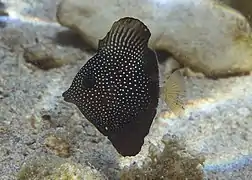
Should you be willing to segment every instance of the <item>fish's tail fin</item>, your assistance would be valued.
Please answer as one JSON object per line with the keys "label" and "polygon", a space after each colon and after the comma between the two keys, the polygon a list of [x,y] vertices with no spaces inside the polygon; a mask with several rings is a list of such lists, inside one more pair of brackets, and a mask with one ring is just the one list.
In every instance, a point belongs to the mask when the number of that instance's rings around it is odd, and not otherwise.
{"label": "fish's tail fin", "polygon": [[113,24],[110,30],[107,34],[103,39],[99,41],[98,49],[109,46],[124,47],[130,48],[130,50],[142,50],[146,47],[147,47],[149,39],[151,35],[150,31],[149,30],[145,24],[139,20],[131,17],[124,17],[113,23]]}
{"label": "fish's tail fin", "polygon": [[170,109],[175,115],[179,115],[184,109],[184,102],[183,100],[185,96],[185,84],[184,79],[180,71],[178,70],[176,70],[167,78],[164,85],[162,89],[161,96],[162,98]]}

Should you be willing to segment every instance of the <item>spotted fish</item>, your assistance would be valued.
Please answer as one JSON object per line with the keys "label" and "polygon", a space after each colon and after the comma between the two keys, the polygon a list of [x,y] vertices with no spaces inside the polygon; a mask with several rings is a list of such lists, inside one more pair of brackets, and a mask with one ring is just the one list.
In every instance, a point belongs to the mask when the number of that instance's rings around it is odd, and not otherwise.
{"label": "spotted fish", "polygon": [[144,138],[149,132],[150,127],[157,111],[158,101],[160,95],[159,78],[159,72],[157,58],[155,52],[148,47],[148,42],[151,34],[147,26],[137,19],[129,17],[126,17],[114,22],[110,30],[102,40],[99,40],[97,53],[90,59],[86,63],[79,71],[74,78],[70,88],[62,94],[65,101],[75,104],[89,122],[90,121],[105,137],[106,135],[118,152],[123,156],[133,156],[139,153],[144,142]]}

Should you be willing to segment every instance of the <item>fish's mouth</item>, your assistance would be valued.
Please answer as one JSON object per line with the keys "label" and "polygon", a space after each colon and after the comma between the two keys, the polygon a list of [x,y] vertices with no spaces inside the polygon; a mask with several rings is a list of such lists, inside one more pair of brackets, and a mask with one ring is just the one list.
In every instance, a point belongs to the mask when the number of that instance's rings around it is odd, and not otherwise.
{"label": "fish's mouth", "polygon": [[73,99],[69,96],[69,94],[68,90],[62,93],[62,98],[63,96],[64,101],[71,103],[73,103]]}

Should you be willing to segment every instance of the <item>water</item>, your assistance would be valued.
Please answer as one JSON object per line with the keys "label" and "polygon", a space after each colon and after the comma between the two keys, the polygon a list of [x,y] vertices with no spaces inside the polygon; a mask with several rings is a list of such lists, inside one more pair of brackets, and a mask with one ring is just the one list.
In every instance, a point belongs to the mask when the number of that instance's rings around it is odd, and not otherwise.
{"label": "water", "polygon": [[[75,107],[63,102],[61,94],[69,85],[78,70],[93,53],[84,51],[89,48],[87,44],[79,42],[81,38],[73,33],[66,32],[66,28],[62,27],[55,18],[56,10],[59,1],[23,1],[19,3],[12,1],[6,2],[8,15],[1,15],[0,20],[1,27],[0,56],[0,142],[0,176],[4,180],[14,179],[24,163],[28,162],[35,157],[57,154],[57,142],[50,147],[45,147],[44,142],[49,134],[54,134],[67,140],[71,147],[70,156],[71,161],[78,163],[83,167],[91,164],[109,179],[115,179],[120,167],[135,160],[140,162],[145,159],[147,150],[143,148],[143,153],[136,157],[121,160],[116,152],[106,139],[87,121],[83,117]],[[185,111],[179,118],[169,112],[165,112],[158,115],[152,133],[146,138],[156,144],[160,143],[163,134],[169,133],[185,138],[187,149],[204,155],[206,159],[204,166],[205,177],[212,179],[250,179],[252,166],[252,99],[251,88],[252,76],[238,76],[215,80],[205,78],[201,79],[194,77],[186,77],[187,97]],[[62,66],[45,71],[35,67],[23,59],[24,47],[39,46],[40,43],[44,45],[38,49],[49,52],[62,61]],[[104,14],[102,21],[95,29],[95,24],[100,18],[95,18],[87,27],[103,34],[110,25],[108,19],[113,19],[111,15]],[[160,35],[170,32],[176,34],[177,31],[165,30],[165,22],[160,21],[160,28],[147,17],[145,22],[150,25],[153,32],[153,39]],[[166,1],[151,1],[152,4],[158,3],[159,8],[171,3],[175,8],[179,8],[174,1]],[[184,27],[176,21],[182,17],[175,14],[176,18],[172,17],[173,27]],[[179,1],[180,4],[184,2],[183,10],[189,8],[190,0]],[[92,35],[91,44],[101,35]],[[120,5],[115,12],[120,16]],[[102,14],[107,12],[103,9],[97,8]],[[42,119],[48,114],[50,120]],[[157,17],[163,18],[160,10]],[[98,6],[95,1],[89,5]],[[219,27],[212,27],[215,33]],[[76,44],[69,44],[71,38]],[[241,58],[246,57],[246,53],[242,53]],[[196,23],[201,22],[199,15]],[[88,22],[86,16],[82,22]],[[203,42],[212,42],[203,38]],[[99,30],[105,23],[104,30]],[[59,41],[63,36],[65,41]],[[182,37],[189,37],[184,33]],[[205,29],[206,33],[212,31]],[[202,7],[198,3],[197,8]],[[184,45],[180,47],[188,48]]]}

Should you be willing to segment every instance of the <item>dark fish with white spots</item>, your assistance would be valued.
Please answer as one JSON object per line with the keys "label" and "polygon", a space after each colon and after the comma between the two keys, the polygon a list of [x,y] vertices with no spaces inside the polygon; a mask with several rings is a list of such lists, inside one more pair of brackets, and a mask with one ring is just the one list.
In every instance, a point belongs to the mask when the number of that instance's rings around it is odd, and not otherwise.
{"label": "dark fish with white spots", "polygon": [[[148,42],[151,34],[148,28],[140,20],[129,17],[125,17],[115,22],[105,37],[99,41],[97,52],[79,71],[75,77],[69,89],[63,93],[64,100],[75,104],[90,123],[91,122],[105,137],[106,135],[118,152],[123,156],[133,156],[139,153],[144,142],[144,138],[148,133],[153,120],[156,114],[160,95],[159,76],[159,72],[157,58],[155,52],[148,47]],[[176,100],[177,95],[181,90],[177,88],[171,89],[171,102]],[[178,84],[172,81],[172,84]],[[175,74],[170,77],[176,76],[176,72]],[[174,78],[169,79],[174,81]]]}

